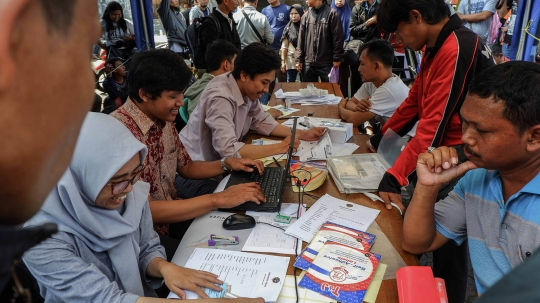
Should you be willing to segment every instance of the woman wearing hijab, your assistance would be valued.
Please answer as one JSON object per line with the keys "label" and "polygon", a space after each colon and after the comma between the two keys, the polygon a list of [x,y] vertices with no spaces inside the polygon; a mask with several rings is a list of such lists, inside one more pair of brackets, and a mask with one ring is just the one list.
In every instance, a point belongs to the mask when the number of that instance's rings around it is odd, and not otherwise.
{"label": "woman wearing hijab", "polygon": [[287,76],[287,82],[295,82],[298,72],[296,68],[296,64],[295,60],[294,55],[297,45],[299,29],[300,29],[300,21],[303,14],[304,10],[301,5],[297,4],[293,4],[290,9],[290,20],[283,32],[282,38],[281,55],[281,71],[286,72]]}
{"label": "woman wearing hijab", "polygon": [[[84,121],[71,164],[36,216],[26,223],[25,227],[51,222],[58,225],[59,232],[26,253],[23,260],[37,281],[42,295],[46,302],[165,302],[165,299],[151,298],[157,296],[152,288],[159,288],[163,278],[169,289],[184,299],[185,295],[182,289],[194,291],[203,298],[208,298],[199,286],[220,290],[215,284],[221,284],[216,275],[206,272],[183,268],[166,261],[164,249],[159,243],[159,237],[154,231],[147,199],[150,187],[148,183],[138,181],[143,170],[143,162],[147,154],[147,148],[134,137],[127,128],[114,118],[104,114],[89,113]],[[252,302],[262,302],[259,298]]]}

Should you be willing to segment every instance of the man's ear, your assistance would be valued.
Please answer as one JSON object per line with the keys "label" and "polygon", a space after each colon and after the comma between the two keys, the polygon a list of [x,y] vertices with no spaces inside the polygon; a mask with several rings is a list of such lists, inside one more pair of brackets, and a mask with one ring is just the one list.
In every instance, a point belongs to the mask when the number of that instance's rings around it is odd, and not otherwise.
{"label": "man's ear", "polygon": [[139,89],[139,96],[142,100],[142,101],[147,103],[151,101],[152,101],[152,99],[150,95],[145,91],[143,89]]}
{"label": "man's ear", "polygon": [[530,128],[526,131],[529,133],[528,143],[528,147],[526,148],[530,151],[536,151],[540,150],[540,125],[535,125]]}
{"label": "man's ear", "polygon": [[414,9],[410,11],[409,12],[410,18],[410,22],[413,23],[420,23],[423,19],[421,14],[418,10]]}
{"label": "man's ear", "polygon": [[17,47],[13,47],[22,40],[22,35],[27,34],[23,32],[23,27],[18,24],[16,25],[17,20],[20,20],[19,16],[26,10],[29,5],[30,0],[0,0],[0,19],[2,23],[0,27],[0,94],[7,89],[11,85],[14,78],[15,69],[17,65],[15,61],[15,57],[12,52]]}

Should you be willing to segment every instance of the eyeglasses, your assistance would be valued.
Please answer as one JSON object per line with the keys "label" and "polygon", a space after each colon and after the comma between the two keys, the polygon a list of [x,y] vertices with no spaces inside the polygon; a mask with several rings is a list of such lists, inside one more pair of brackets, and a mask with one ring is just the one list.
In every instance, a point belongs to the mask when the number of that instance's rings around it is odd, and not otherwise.
{"label": "eyeglasses", "polygon": [[130,183],[133,185],[139,180],[144,170],[144,166],[141,164],[130,174],[134,175],[132,179],[130,180],[126,180],[118,182],[110,182],[105,185],[107,185],[111,187],[111,191],[113,195],[117,195],[121,193],[127,188]]}

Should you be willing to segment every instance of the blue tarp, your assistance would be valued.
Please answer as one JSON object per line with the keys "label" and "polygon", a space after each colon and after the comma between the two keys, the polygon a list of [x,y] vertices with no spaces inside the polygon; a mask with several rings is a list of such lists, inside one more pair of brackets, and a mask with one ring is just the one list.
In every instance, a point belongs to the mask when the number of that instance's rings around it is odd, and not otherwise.
{"label": "blue tarp", "polygon": [[[137,49],[141,50],[155,47],[154,37],[153,22],[153,9],[151,0],[130,0],[131,5],[132,15],[135,32]],[[144,4],[141,7],[141,2]]]}
{"label": "blue tarp", "polygon": [[[540,13],[540,0],[530,0],[524,1],[522,0],[519,7],[510,49],[511,53],[510,59],[520,58],[525,61],[535,61],[534,59],[538,45],[538,41],[528,34],[525,34],[523,41],[519,41],[522,37],[522,31],[531,19],[533,21],[529,29],[530,33],[538,37]],[[526,8],[530,5],[529,9]]]}

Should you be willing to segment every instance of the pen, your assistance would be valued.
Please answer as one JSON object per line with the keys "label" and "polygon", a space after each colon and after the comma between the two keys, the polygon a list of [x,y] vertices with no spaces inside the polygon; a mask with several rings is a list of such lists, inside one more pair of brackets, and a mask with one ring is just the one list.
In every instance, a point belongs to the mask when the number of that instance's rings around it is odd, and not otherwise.
{"label": "pen", "polygon": [[300,122],[298,124],[304,127],[306,127],[308,126],[304,123]]}
{"label": "pen", "polygon": [[281,166],[275,157],[272,157],[273,161],[277,164],[278,167],[282,167]]}

